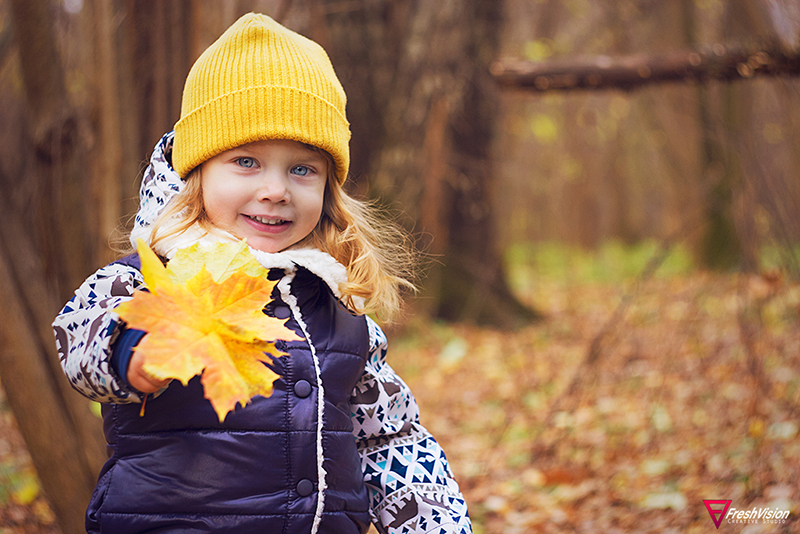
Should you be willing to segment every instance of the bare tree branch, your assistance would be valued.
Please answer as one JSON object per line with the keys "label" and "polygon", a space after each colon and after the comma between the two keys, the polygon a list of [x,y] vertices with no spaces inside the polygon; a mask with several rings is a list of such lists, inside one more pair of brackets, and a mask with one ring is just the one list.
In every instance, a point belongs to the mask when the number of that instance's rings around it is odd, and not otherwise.
{"label": "bare tree branch", "polygon": [[562,61],[541,62],[499,60],[492,65],[490,70],[496,81],[503,86],[540,92],[585,89],[612,89],[631,90],[648,85],[672,82],[705,83],[712,80],[731,81],[759,76],[800,76],[800,51],[788,49],[773,43],[763,43],[757,46],[731,45],[716,44],[696,50],[678,51],[661,55],[639,54],[618,57],[602,56],[586,58],[567,59]]}

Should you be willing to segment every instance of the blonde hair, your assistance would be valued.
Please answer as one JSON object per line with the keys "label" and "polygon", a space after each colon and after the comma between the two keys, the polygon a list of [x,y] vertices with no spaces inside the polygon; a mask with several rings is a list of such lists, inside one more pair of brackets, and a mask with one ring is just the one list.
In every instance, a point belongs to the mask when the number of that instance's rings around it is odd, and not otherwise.
{"label": "blonde hair", "polygon": [[[346,193],[336,175],[333,159],[327,152],[311,145],[306,145],[309,149],[317,151],[326,157],[328,167],[321,219],[313,231],[295,246],[313,246],[329,254],[347,268],[348,280],[339,287],[343,302],[350,309],[360,314],[377,313],[386,323],[394,320],[402,308],[402,295],[404,290],[417,290],[412,281],[417,263],[417,253],[410,235],[390,219],[373,203],[355,199]],[[186,176],[183,190],[171,200],[153,224],[150,236],[150,246],[156,249],[158,243],[185,231],[195,224],[212,233],[214,228],[205,210],[202,187],[202,166],[198,166]]]}

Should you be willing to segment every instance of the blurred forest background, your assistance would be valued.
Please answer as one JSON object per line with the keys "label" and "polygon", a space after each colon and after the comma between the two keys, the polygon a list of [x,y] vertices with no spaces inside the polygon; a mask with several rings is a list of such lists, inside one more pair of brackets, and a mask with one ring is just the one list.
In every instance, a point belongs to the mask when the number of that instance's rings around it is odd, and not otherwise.
{"label": "blurred forest background", "polygon": [[713,525],[702,499],[731,499],[738,510],[763,505],[793,511],[785,524],[721,525],[726,532],[798,532],[800,508],[800,284],[800,0],[202,0],[0,0],[0,406],[0,533],[80,533],[84,509],[105,454],[96,409],[72,391],[61,373],[49,324],[83,278],[117,255],[113,247],[136,211],[139,179],[153,146],[178,118],[183,80],[196,56],[242,13],[260,10],[326,47],[348,95],[348,114],[353,130],[350,190],[397,210],[430,260],[407,319],[391,331],[390,361],[418,395],[424,423],[443,444],[468,501],[476,532],[707,532]]}

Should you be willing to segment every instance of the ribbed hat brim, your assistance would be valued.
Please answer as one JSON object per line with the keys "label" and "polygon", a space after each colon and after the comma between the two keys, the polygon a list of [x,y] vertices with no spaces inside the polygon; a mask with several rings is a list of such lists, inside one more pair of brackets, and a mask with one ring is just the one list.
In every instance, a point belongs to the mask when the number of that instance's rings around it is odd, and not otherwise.
{"label": "ribbed hat brim", "polygon": [[349,167],[349,124],[345,115],[346,97],[325,51],[314,42],[282,26],[264,15],[249,14],[242,17],[202,54],[190,71],[184,90],[180,120],[176,123],[172,165],[182,178],[198,165],[222,152],[250,142],[269,139],[288,139],[310,144],[326,151],[333,157],[337,177],[340,183],[345,181]]}

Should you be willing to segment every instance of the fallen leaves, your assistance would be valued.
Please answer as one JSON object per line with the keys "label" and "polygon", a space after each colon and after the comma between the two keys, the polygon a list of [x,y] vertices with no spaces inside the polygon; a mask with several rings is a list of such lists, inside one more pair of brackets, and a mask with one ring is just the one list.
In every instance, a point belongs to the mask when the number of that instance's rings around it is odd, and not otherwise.
{"label": "fallen leaves", "polygon": [[[765,291],[757,278],[744,285],[749,293],[742,294],[737,276],[698,274],[653,280],[644,285],[616,330],[610,333],[600,358],[581,389],[556,404],[580,367],[593,338],[613,313],[625,286],[597,284],[551,284],[538,279],[535,305],[549,317],[546,321],[512,333],[458,325],[411,323],[403,333],[391,337],[390,362],[411,387],[421,407],[421,421],[442,444],[468,502],[476,531],[485,534],[543,532],[708,532],[715,528],[701,500],[713,498],[732,499],[742,508],[779,502],[797,518],[800,511],[800,432],[796,417],[800,394],[800,286],[785,283]],[[742,341],[739,316],[744,307],[753,326],[753,348],[762,380],[754,381],[750,355]],[[796,531],[796,518],[790,526],[758,524],[759,532]]]}
{"label": "fallen leaves", "polygon": [[[512,333],[439,323],[423,318],[391,337],[389,362],[410,385],[421,407],[421,421],[441,442],[469,505],[476,532],[491,534],[566,532],[714,532],[714,525],[701,500],[718,498],[731,499],[742,509],[757,505],[793,510],[787,525],[748,525],[760,532],[796,532],[800,515],[800,428],[797,417],[800,401],[800,285],[788,283],[765,292],[758,278],[741,285],[734,275],[694,274],[650,281],[641,291],[602,353],[591,381],[557,409],[551,426],[542,423],[580,366],[591,340],[613,312],[623,290],[619,285],[538,283],[535,304],[549,316],[547,321]],[[744,307],[753,326],[753,352],[762,362],[760,383],[753,380],[737,317]],[[0,526],[15,505],[10,499],[0,505]],[[11,434],[0,417],[0,468],[3,438]],[[725,524],[718,531],[743,532],[738,526]]]}
{"label": "fallen leaves", "polygon": [[271,301],[271,294],[275,283],[266,279],[266,271],[249,252],[245,243],[219,244],[203,249],[196,245],[179,252],[166,267],[144,242],[140,242],[138,248],[142,266],[142,272],[148,291],[137,291],[132,299],[121,304],[115,310],[129,326],[149,332],[135,349],[144,357],[143,370],[157,380],[177,379],[185,385],[195,376],[201,375],[205,393],[221,422],[238,403],[243,406],[255,395],[270,396],[277,375],[265,365],[272,357],[283,354],[275,348],[275,340],[294,340],[299,338],[279,320],[263,314],[263,307]]}
{"label": "fallen leaves", "polygon": [[40,487],[39,481],[14,419],[10,411],[2,390],[0,390],[0,532],[11,534],[58,534],[55,518]]}

